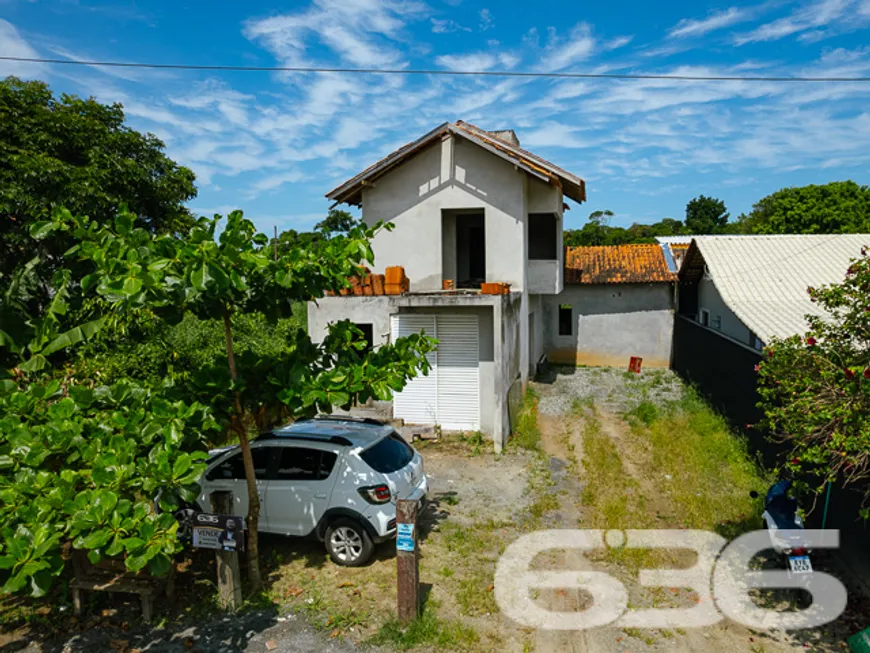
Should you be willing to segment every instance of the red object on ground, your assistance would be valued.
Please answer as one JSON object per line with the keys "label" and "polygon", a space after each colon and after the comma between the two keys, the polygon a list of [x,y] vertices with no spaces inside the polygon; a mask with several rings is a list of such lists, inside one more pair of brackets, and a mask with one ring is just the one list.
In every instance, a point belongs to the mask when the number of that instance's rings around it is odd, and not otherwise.
{"label": "red object on ground", "polygon": [[630,358],[629,371],[640,374],[641,370],[642,362],[642,358],[633,356]]}

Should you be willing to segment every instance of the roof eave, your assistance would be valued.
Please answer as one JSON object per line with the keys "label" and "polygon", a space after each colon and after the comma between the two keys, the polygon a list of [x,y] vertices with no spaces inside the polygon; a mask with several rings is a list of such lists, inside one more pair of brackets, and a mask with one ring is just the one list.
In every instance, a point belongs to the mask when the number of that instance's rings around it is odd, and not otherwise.
{"label": "roof eave", "polygon": [[361,203],[362,187],[372,178],[385,173],[400,161],[417,150],[428,145],[431,141],[445,133],[450,128],[450,123],[443,123],[420,138],[400,148],[326,194],[326,198],[339,203],[347,203],[357,205]]}

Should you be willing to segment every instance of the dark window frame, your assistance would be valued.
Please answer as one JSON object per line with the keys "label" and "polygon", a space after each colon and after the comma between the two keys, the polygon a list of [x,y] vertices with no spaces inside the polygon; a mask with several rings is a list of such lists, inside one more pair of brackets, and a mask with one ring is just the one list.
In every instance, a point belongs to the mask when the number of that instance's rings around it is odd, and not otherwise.
{"label": "dark window frame", "polygon": [[558,332],[559,336],[572,336],[574,331],[573,326],[573,305],[561,304],[558,307]]}
{"label": "dark window frame", "polygon": [[529,213],[528,218],[528,242],[529,246],[528,255],[528,260],[545,260],[554,261],[559,259],[558,235],[558,216],[554,213]]}
{"label": "dark window frame", "polygon": [[363,332],[364,338],[366,345],[365,349],[359,352],[361,354],[366,354],[374,349],[374,323],[370,322],[366,322],[364,323],[354,323],[354,326],[358,329]]}

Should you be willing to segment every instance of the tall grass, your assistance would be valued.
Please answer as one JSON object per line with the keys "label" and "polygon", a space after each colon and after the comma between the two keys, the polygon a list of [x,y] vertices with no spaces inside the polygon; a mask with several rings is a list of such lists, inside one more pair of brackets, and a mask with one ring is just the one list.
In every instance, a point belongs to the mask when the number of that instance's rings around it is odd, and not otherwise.
{"label": "tall grass", "polygon": [[435,613],[437,602],[430,598],[419,617],[404,627],[396,618],[385,623],[370,641],[374,644],[390,644],[401,650],[406,650],[419,647],[429,647],[454,651],[472,650],[478,639],[477,632],[455,620],[444,620],[437,617]]}
{"label": "tall grass", "polygon": [[761,525],[756,504],[749,496],[751,490],[763,490],[771,480],[770,475],[750,456],[744,439],[732,432],[723,418],[708,406],[696,392],[690,388],[681,400],[669,406],[654,420],[643,428],[635,429],[635,435],[649,443],[652,457],[652,467],[661,479],[666,474],[672,478],[667,483],[668,495],[682,527],[716,530],[728,538]]}
{"label": "tall grass", "polygon": [[511,443],[517,447],[529,450],[538,450],[541,437],[537,422],[537,416],[538,394],[529,386],[524,396]]}

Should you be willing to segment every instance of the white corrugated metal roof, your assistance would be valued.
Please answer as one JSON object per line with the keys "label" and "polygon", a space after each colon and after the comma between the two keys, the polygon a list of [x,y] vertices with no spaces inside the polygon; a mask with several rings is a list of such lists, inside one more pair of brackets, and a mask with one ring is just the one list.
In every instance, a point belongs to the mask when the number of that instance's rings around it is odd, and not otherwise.
{"label": "white corrugated metal roof", "polygon": [[711,236],[699,236],[694,239],[705,261],[709,275],[725,303],[747,327],[766,343],[772,336],[785,337],[804,333],[807,329],[805,314],[821,314],[819,307],[809,299],[807,288],[842,282],[851,260],[860,257],[862,246],[870,246],[870,234],[837,234],[831,235]]}

